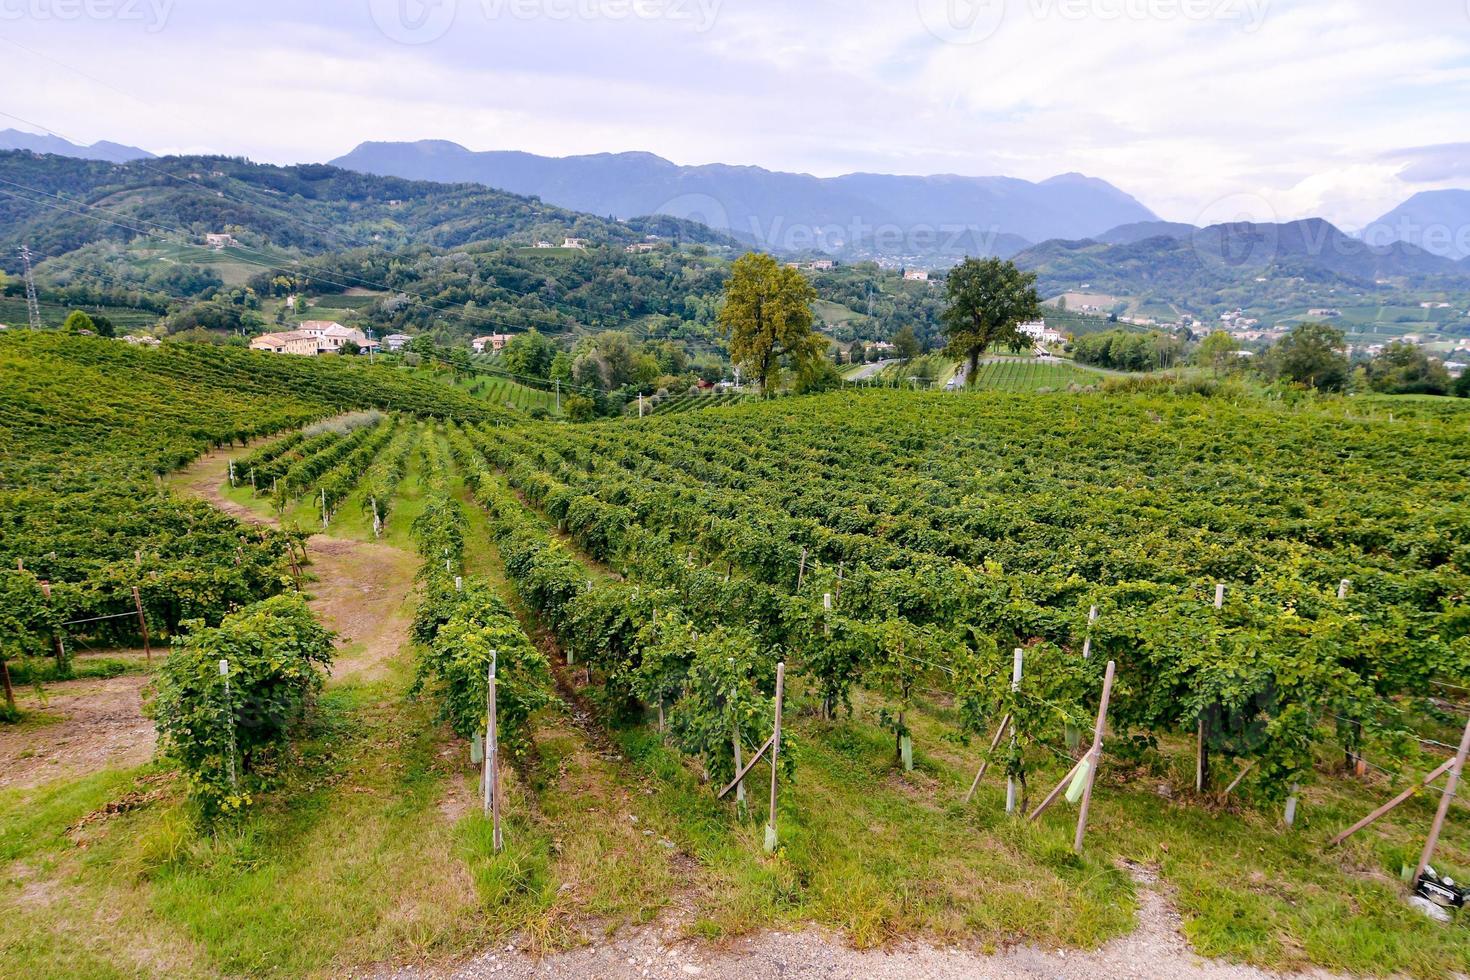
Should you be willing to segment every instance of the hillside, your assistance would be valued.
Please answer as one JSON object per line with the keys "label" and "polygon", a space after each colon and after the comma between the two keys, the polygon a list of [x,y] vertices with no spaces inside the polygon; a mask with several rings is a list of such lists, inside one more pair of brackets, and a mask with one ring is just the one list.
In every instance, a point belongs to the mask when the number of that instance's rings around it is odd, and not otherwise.
{"label": "hillside", "polygon": [[[810,247],[816,229],[829,229],[820,237],[829,251],[851,258],[866,255],[956,257],[966,254],[1009,254],[1029,243],[1051,238],[1081,238],[1129,222],[1155,219],[1148,209],[1107,182],[1070,173],[1037,183],[1007,177],[907,176],[858,173],[829,178],[729,165],[680,166],[646,152],[553,158],[508,151],[473,152],[449,141],[426,141],[417,143],[364,143],[332,164],[360,171],[419,179],[473,181],[591,213],[621,216],[661,213],[696,219],[780,251]],[[870,237],[874,228],[888,230],[887,239]]]}
{"label": "hillside", "polygon": [[472,185],[454,185],[373,176],[324,165],[277,167],[218,157],[177,157],[118,164],[15,152],[0,153],[0,269],[18,270],[17,247],[26,243],[39,258],[59,256],[100,240],[125,243],[144,237],[175,245],[202,245],[204,234],[229,231],[248,249],[310,254],[369,245],[387,248],[411,245],[447,248],[488,239],[511,239],[528,245],[544,237],[558,242],[569,235],[607,243],[632,243],[653,232],[678,236],[681,240],[717,243],[728,241],[703,227],[667,218],[619,222],[558,208],[530,198]]}
{"label": "hillside", "polygon": [[[1201,313],[1221,307],[1268,307],[1298,304],[1341,305],[1324,302],[1335,293],[1384,296],[1384,301],[1408,291],[1470,293],[1470,280],[1456,263],[1402,242],[1376,248],[1349,236],[1322,220],[1312,220],[1280,224],[1228,223],[1185,233],[1183,228],[1114,229],[1115,244],[1096,241],[1050,241],[1016,255],[1017,265],[1038,273],[1043,292],[1050,296],[1076,290],[1085,283],[1091,291],[1125,297],[1142,297]],[[1165,233],[1142,238],[1139,234],[1159,230]]]}

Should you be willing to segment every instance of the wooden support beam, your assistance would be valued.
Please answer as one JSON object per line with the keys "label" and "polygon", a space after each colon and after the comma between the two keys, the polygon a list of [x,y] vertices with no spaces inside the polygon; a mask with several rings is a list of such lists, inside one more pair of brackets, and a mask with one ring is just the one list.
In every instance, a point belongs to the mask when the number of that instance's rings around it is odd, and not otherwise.
{"label": "wooden support beam", "polygon": [[1423,778],[1419,783],[1412,786],[1359,821],[1340,833],[1329,842],[1328,847],[1336,847],[1350,837],[1374,823],[1419,793],[1454,767],[1454,759],[1446,762]]}

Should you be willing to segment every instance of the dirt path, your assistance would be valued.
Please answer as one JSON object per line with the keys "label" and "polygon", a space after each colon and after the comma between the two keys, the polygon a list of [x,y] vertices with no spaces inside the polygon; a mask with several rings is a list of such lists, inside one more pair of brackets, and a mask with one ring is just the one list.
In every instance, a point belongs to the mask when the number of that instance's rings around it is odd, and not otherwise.
{"label": "dirt path", "polygon": [[157,737],[153,722],[142,714],[142,689],[150,678],[140,675],[128,675],[107,679],[93,679],[45,684],[43,697],[27,686],[16,690],[18,704],[32,717],[18,727],[6,729],[0,739],[0,788],[36,786],[63,776],[77,776],[95,770],[112,767],[126,768],[143,764],[152,756]]}
{"label": "dirt path", "polygon": [[[419,559],[414,554],[386,545],[318,534],[307,540],[312,579],[305,587],[312,607],[324,624],[339,634],[337,661],[333,669],[333,679],[367,681],[380,679],[406,639],[412,615],[410,600]],[[228,478],[229,459],[242,450],[234,449],[208,454],[170,479],[177,491],[204,500],[241,521],[275,526],[276,521],[225,497],[221,491]]]}
{"label": "dirt path", "polygon": [[[1006,978],[1046,978],[1050,980],[1153,980],[1265,980],[1281,976],[1254,968],[1203,960],[1191,952],[1180,931],[1180,919],[1157,888],[1153,875],[1142,869],[1131,869],[1141,888],[1137,931],[1090,953],[1021,947],[993,955],[916,943],[890,951],[856,951],[836,936],[823,931],[767,932],[715,948],[683,940],[676,930],[652,928],[626,932],[610,940],[538,960],[501,947],[449,971],[431,972],[404,971],[391,977],[451,977],[460,980],[584,977],[608,980],[687,980],[691,977],[724,980],[986,980]],[[1329,978],[1330,973],[1291,974],[1297,978]]]}
{"label": "dirt path", "polygon": [[[57,778],[110,767],[125,768],[143,764],[152,757],[157,741],[154,723],[143,714],[143,695],[149,676],[132,674],[106,680],[85,680],[46,684],[43,697],[24,687],[17,691],[18,701],[34,718],[15,728],[7,728],[0,739],[0,787],[33,787]],[[313,581],[307,585],[311,606],[325,624],[340,635],[333,680],[374,681],[382,678],[407,637],[412,613],[410,599],[418,559],[410,553],[386,545],[315,535],[307,543]],[[211,453],[169,480],[175,491],[202,499],[241,521],[268,524],[274,521],[224,497],[219,490],[227,479],[228,461],[238,450]]]}

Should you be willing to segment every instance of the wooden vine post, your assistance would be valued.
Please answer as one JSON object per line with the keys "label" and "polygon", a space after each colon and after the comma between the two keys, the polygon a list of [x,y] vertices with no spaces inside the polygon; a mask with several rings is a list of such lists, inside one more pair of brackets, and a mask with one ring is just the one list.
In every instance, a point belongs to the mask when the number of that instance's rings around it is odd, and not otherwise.
{"label": "wooden vine post", "polygon": [[[59,632],[53,629],[52,634],[53,655],[59,670],[64,670],[66,659],[64,642]],[[39,585],[43,594],[49,605],[52,596],[51,583],[47,580],[40,580]]]}
{"label": "wooden vine post", "polygon": [[[1207,739],[1208,735],[1207,716],[1202,712],[1198,721],[1197,736],[1196,781],[1196,791],[1203,794],[1209,786],[1209,759]],[[1226,587],[1223,583],[1215,586],[1214,607],[1218,612],[1224,609]]]}
{"label": "wooden vine post", "polygon": [[800,557],[798,581],[796,591],[800,592],[804,583],[808,553],[808,549],[804,546]]}
{"label": "wooden vine post", "polygon": [[132,593],[138,618],[140,631],[144,646],[147,662],[151,664],[151,648],[150,637],[142,604],[139,587],[135,585],[132,589]]}
{"label": "wooden vine post", "polygon": [[783,662],[777,664],[773,733],[770,752],[771,784],[768,822],[765,837],[765,850],[772,854],[778,846],[777,825],[777,813],[779,766],[779,752],[781,737],[785,666]]}
{"label": "wooden vine post", "polygon": [[484,809],[492,818],[493,836],[493,848],[498,854],[503,848],[501,825],[501,796],[498,760],[498,739],[496,697],[496,679],[498,651],[492,650],[487,676],[487,718],[484,759],[485,770],[483,779]]}
{"label": "wooden vine post", "polygon": [[1083,851],[1084,840],[1090,808],[1091,797],[1097,773],[1100,768],[1107,716],[1115,674],[1115,663],[1111,661],[1107,665],[1098,713],[1095,724],[1093,744],[1084,764],[1087,768],[1078,821],[1073,846],[1074,853],[1080,855]]}
{"label": "wooden vine post", "polygon": [[[736,801],[738,810],[743,817],[746,809],[746,792],[745,783],[742,775],[743,769],[742,753],[739,722],[737,717],[732,733],[732,740],[734,764],[737,775],[736,784]],[[732,706],[736,700],[737,691],[732,689],[731,694]]]}
{"label": "wooden vine post", "polygon": [[[1016,648],[1014,654],[1011,690],[1013,697],[1019,692],[1023,669],[1024,652],[1023,648]],[[1014,775],[1008,773],[1005,811],[1009,814],[1015,812],[1017,801],[1017,787]],[[1014,713],[1011,717],[1010,736],[1013,755],[1017,747],[1019,735],[1018,728]]]}
{"label": "wooden vine post", "polygon": [[1417,889],[1432,860],[1450,808],[1454,800],[1467,757],[1470,753],[1470,723],[1467,723],[1462,739],[1448,775],[1447,784],[1443,792],[1437,812],[1411,884],[1411,889]]}

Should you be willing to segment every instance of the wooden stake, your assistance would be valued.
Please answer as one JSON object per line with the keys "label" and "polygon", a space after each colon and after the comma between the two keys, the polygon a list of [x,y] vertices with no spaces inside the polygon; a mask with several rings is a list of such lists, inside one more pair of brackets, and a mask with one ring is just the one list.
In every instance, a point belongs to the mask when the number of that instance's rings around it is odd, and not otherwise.
{"label": "wooden stake", "polygon": [[1034,821],[1051,806],[1062,793],[1073,779],[1086,761],[1088,757],[1085,753],[1083,758],[1077,761],[1057,785],[1032,812],[1028,817],[1028,821]]}
{"label": "wooden stake", "polygon": [[1099,616],[1099,608],[1094,604],[1090,609],[1088,620],[1088,627],[1082,654],[1083,659],[1089,659],[1092,645],[1092,628],[1096,622]]}
{"label": "wooden stake", "polygon": [[1238,786],[1243,780],[1247,774],[1255,768],[1258,761],[1252,760],[1245,765],[1234,779],[1224,791],[1224,796],[1229,796]]}
{"label": "wooden stake", "polygon": [[1417,871],[1411,883],[1411,888],[1417,888],[1432,860],[1450,807],[1454,799],[1467,756],[1470,755],[1470,723],[1467,723],[1457,754],[1452,764],[1436,815],[1418,865]]}
{"label": "wooden stake", "polygon": [[1420,782],[1404,791],[1394,798],[1334,837],[1329,843],[1328,847],[1336,847],[1350,837],[1374,823],[1419,793],[1453,768],[1454,759],[1447,761],[1423,778]]}
{"label": "wooden stake", "polygon": [[801,590],[804,581],[808,551],[807,547],[803,547],[799,567],[799,574],[797,586],[797,592]]}
{"label": "wooden stake", "polygon": [[[738,774],[743,768],[739,726],[737,722],[732,732],[732,740],[735,769]],[[746,799],[745,785],[743,778],[736,778],[736,804],[743,815]],[[731,700],[735,700],[735,692],[732,690]]]}
{"label": "wooden stake", "polygon": [[835,591],[834,601],[840,601],[840,597],[844,578],[844,572],[845,562],[839,561]]}
{"label": "wooden stake", "polygon": [[737,784],[741,782],[772,747],[772,740],[768,738],[752,757],[744,763],[744,767],[737,773],[735,779],[721,790],[717,795],[717,799],[722,799],[737,787]]}
{"label": "wooden stake", "polygon": [[1208,782],[1208,757],[1206,743],[1206,722],[1203,714],[1198,722],[1197,731],[1196,784],[1196,792],[1203,793]]}
{"label": "wooden stake", "polygon": [[993,754],[1011,720],[1011,715],[1007,714],[1001,721],[995,732],[987,752],[987,756],[983,761],[971,786],[965,797],[965,802],[969,804],[990,763],[989,756]]}
{"label": "wooden stake", "polygon": [[140,630],[144,645],[147,662],[151,664],[151,650],[150,637],[141,600],[139,586],[132,586],[132,592],[138,617]]}
{"label": "wooden stake", "polygon": [[778,845],[777,829],[777,805],[779,774],[779,752],[781,736],[785,665],[782,661],[777,667],[774,720],[774,728],[771,745],[771,784],[769,818],[766,833],[766,851],[773,852]]}
{"label": "wooden stake", "polygon": [[[1021,647],[1014,650],[1013,671],[1011,690],[1014,696],[1019,691],[1023,668],[1024,651]],[[1017,802],[1016,797],[1017,788],[1014,776],[1008,774],[1005,812],[1009,814],[1015,811]],[[1012,716],[1011,731],[1011,741],[1013,752],[1018,741],[1018,729],[1014,716]]]}
{"label": "wooden stake", "polygon": [[[52,634],[53,654],[59,669],[65,662],[65,650],[63,642],[59,633],[53,630]],[[52,594],[50,582],[42,579],[39,584],[45,598],[49,604]]]}
{"label": "wooden stake", "polygon": [[1081,806],[1074,842],[1074,853],[1078,854],[1082,853],[1093,788],[1101,760],[1106,721],[1115,674],[1115,663],[1111,661],[1107,665],[1099,709],[1095,724],[1093,745],[1090,753],[1091,765],[1085,781]]}
{"label": "wooden stake", "polygon": [[0,682],[2,682],[7,706],[12,715],[18,712],[14,695],[14,691],[6,660],[3,655],[0,655]]}
{"label": "wooden stake", "polygon": [[485,751],[484,806],[492,818],[493,848],[498,854],[502,849],[500,782],[498,762],[498,740],[496,698],[496,674],[498,651],[492,649],[487,678],[487,718]]}

